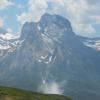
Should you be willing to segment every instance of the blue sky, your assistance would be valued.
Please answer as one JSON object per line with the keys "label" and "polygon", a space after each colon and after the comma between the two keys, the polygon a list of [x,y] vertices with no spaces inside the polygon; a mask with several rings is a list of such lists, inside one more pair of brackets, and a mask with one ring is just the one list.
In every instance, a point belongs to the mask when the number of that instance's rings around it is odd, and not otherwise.
{"label": "blue sky", "polygon": [[[26,0],[14,0],[10,1],[14,4],[8,6],[3,9],[0,10],[0,15],[3,21],[3,28],[7,29],[11,29],[14,33],[18,32],[20,28],[20,22],[18,22],[16,14],[17,15],[18,15],[22,13],[27,10],[27,6],[26,8],[27,5],[26,5],[28,1]],[[23,6],[24,4],[24,8]]]}
{"label": "blue sky", "polygon": [[72,25],[74,32],[80,35],[91,37],[96,37],[100,36],[100,5],[100,0],[95,0],[97,1],[91,0],[1,0],[0,3],[0,27],[4,28],[9,31],[13,33],[19,32],[23,24],[27,21],[32,21],[36,22],[40,20],[41,16],[45,13],[58,14],[65,17],[65,18],[69,19]]}

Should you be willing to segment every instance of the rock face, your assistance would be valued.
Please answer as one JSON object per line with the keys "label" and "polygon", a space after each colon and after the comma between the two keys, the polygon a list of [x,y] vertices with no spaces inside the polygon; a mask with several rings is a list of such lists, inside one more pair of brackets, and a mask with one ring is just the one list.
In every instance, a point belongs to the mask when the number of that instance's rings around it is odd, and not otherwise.
{"label": "rock face", "polygon": [[[21,33],[21,36],[18,38],[12,38],[9,40],[7,40],[0,38],[0,41],[3,41],[9,46],[10,46],[10,49],[0,49],[0,80],[1,84],[11,85],[36,91],[47,93],[59,94],[63,94],[72,96],[75,100],[94,100],[93,98],[95,98],[95,100],[98,100],[99,97],[100,99],[100,75],[99,71],[100,61],[99,62],[100,56],[100,51],[99,51],[84,44],[85,38],[77,36],[73,31],[70,22],[66,19],[62,17],[57,15],[53,15],[45,14],[38,23],[30,22],[26,22],[23,26]],[[1,46],[1,42],[0,43]]]}

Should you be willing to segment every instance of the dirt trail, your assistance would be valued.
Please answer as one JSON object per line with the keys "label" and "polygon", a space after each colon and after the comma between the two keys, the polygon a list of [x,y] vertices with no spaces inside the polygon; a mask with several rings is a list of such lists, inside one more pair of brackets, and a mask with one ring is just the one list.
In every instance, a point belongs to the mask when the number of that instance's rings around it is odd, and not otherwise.
{"label": "dirt trail", "polygon": [[12,98],[7,96],[6,98],[5,96],[5,100],[14,100]]}

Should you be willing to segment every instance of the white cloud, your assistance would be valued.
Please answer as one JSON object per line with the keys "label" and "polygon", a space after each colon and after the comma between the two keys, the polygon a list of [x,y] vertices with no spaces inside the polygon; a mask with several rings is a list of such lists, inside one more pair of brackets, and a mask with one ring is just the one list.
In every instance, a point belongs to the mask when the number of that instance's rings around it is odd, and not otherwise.
{"label": "white cloud", "polygon": [[29,7],[28,12],[24,12],[20,15],[18,16],[17,14],[18,21],[20,21],[23,25],[24,22],[29,21],[30,22],[31,21],[35,21],[35,22],[39,21],[41,17],[45,12],[47,7],[47,3],[46,0],[29,0],[28,5]]}
{"label": "white cloud", "polygon": [[81,34],[86,33],[91,35],[91,33],[96,33],[96,31],[91,24],[79,23],[75,23],[74,30],[75,28],[76,32],[80,32]]}
{"label": "white cloud", "polygon": [[11,6],[15,4],[13,3],[9,0],[0,0],[0,10],[7,8],[9,6]]}
{"label": "white cloud", "polygon": [[[73,28],[75,32],[82,35],[86,35],[92,33],[96,33],[96,31],[94,27],[93,28],[94,23],[95,25],[96,23],[92,17],[91,16],[95,14],[97,16],[95,13],[98,13],[98,9],[99,5],[98,7],[96,3],[96,5],[92,5],[87,2],[89,0],[65,0],[64,2],[64,6],[63,6],[65,10],[64,12],[66,13],[66,17],[71,21]],[[100,18],[100,15],[99,16]]]}
{"label": "white cloud", "polygon": [[100,24],[100,12],[99,14],[100,10],[100,2],[97,2],[97,4],[95,0],[95,5],[93,0],[92,1],[90,0],[55,0],[55,6],[53,10],[52,8],[52,12],[54,13],[61,14],[61,16],[63,11],[64,15],[64,16],[70,20],[72,24],[73,28],[75,32],[82,35],[86,35],[94,33],[96,33],[96,29],[93,26],[93,25],[98,24]]}
{"label": "white cloud", "polygon": [[12,33],[13,32],[11,28],[7,28],[7,31],[8,33]]}
{"label": "white cloud", "polygon": [[18,21],[22,23],[20,24],[23,24],[28,21],[31,21],[32,16],[31,13],[27,12],[22,13],[20,16],[18,14],[17,17]]}
{"label": "white cloud", "polygon": [[3,21],[2,17],[0,17],[0,28],[3,27],[4,22]]}
{"label": "white cloud", "polygon": [[[73,28],[76,33],[84,35],[85,33],[89,34],[91,33],[95,33],[96,31],[94,27],[93,26],[93,25],[98,24],[100,24],[100,5],[99,7],[100,3],[99,0],[98,1],[94,3],[94,0],[29,0],[28,5],[29,7],[28,12],[23,12],[20,16],[19,14],[18,19],[22,24],[27,21],[35,21],[35,22],[40,20],[41,16],[46,12],[59,14],[62,15],[62,14],[71,21]],[[54,5],[51,7],[49,7],[49,3],[51,3]]]}

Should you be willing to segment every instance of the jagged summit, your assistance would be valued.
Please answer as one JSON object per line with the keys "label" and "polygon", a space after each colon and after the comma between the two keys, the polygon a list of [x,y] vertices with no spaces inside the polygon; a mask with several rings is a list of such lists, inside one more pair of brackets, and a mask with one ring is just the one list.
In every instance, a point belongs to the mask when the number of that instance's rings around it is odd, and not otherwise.
{"label": "jagged summit", "polygon": [[34,34],[33,34],[35,31],[35,23],[33,22],[27,22],[23,25],[21,33],[21,39],[24,39],[29,37],[32,36],[32,39]]}
{"label": "jagged summit", "polygon": [[34,40],[34,39],[36,40],[37,38],[46,37],[52,39],[52,40],[57,42],[62,41],[69,37],[72,37],[72,35],[75,35],[73,32],[70,22],[66,19],[58,15],[52,15],[45,13],[47,14],[45,14],[41,17],[40,21],[36,23],[34,22],[27,22],[23,25],[21,33],[21,39],[26,39],[26,38],[30,40]]}
{"label": "jagged summit", "polygon": [[68,29],[72,30],[72,28],[70,22],[65,18],[59,15],[53,14],[55,15],[53,15],[46,13],[41,17],[40,23],[44,22],[46,26],[47,25],[50,23],[53,23],[60,27],[61,28],[67,27]]}

